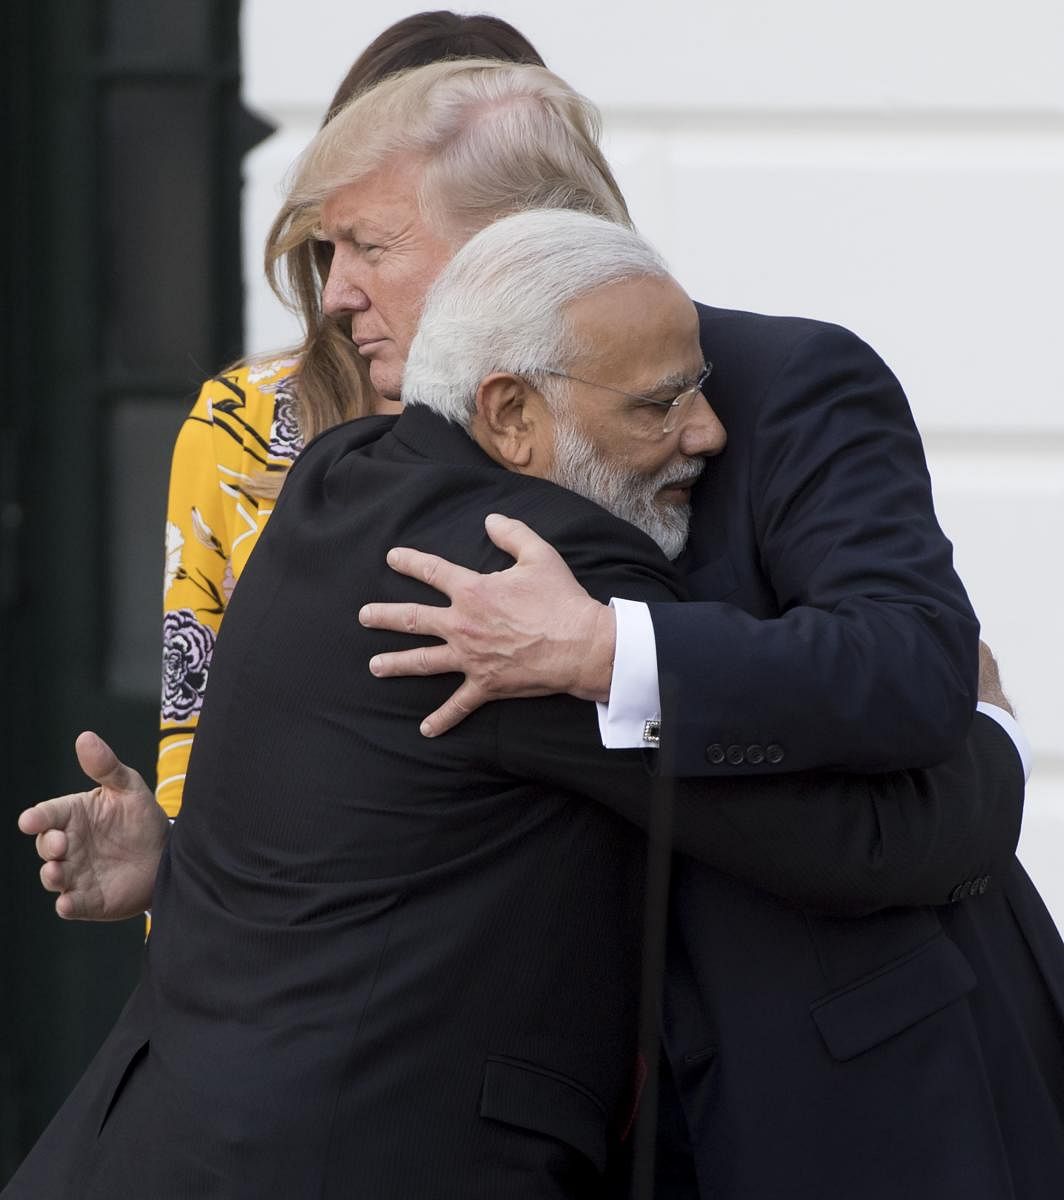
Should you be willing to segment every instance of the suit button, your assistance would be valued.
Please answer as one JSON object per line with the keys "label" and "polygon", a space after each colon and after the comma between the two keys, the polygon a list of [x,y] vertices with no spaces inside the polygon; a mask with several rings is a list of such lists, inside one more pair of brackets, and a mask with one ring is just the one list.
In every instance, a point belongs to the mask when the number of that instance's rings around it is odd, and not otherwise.
{"label": "suit button", "polygon": [[724,761],[725,755],[723,747],[718,744],[712,744],[706,747],[705,753],[707,761],[714,765],[719,765]]}
{"label": "suit button", "polygon": [[753,744],[747,747],[745,755],[746,761],[753,765],[761,764],[764,760],[765,756],[765,752],[763,747],[757,744]]}
{"label": "suit button", "polygon": [[742,747],[733,744],[727,747],[726,755],[728,763],[732,765],[741,765],[744,761],[744,753]]}
{"label": "suit button", "polygon": [[774,765],[780,763],[784,757],[784,752],[782,747],[777,744],[769,744],[765,750],[765,756],[768,762]]}

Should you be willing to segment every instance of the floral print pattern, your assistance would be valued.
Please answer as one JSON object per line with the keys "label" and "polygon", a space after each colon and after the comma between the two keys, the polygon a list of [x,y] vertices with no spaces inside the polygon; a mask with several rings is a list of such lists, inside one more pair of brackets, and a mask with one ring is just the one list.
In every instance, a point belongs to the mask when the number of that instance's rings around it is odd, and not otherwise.
{"label": "floral print pattern", "polygon": [[[300,361],[298,357],[288,357],[277,359],[266,359],[250,364],[245,368],[247,384],[262,394],[270,394],[289,377]],[[283,376],[280,382],[274,378],[279,375]]]}
{"label": "floral print pattern", "polygon": [[231,560],[227,560],[221,583],[221,590],[227,607],[235,586],[236,580]]}
{"label": "floral print pattern", "polygon": [[271,427],[269,441],[269,454],[274,457],[294,460],[303,448],[303,439],[298,420],[296,400],[294,394],[294,376],[288,376],[278,384],[275,393],[274,418]]}
{"label": "floral print pattern", "polygon": [[165,535],[165,546],[164,595],[168,592],[176,579],[181,568],[181,553],[184,543],[184,539],[180,528],[171,521],[167,521]]}
{"label": "floral print pattern", "polygon": [[197,507],[193,506],[190,511],[191,520],[193,531],[198,541],[206,548],[224,557],[224,550],[219,539],[205,520]]}
{"label": "floral print pattern", "polygon": [[294,358],[272,358],[233,368],[207,381],[180,432],[174,454],[167,514],[163,673],[157,799],[170,817],[180,809],[188,762],[203,701],[215,639],[234,588],[276,501],[273,491],[262,495],[254,484],[264,473],[283,474],[302,448],[295,380],[299,361]]}
{"label": "floral print pattern", "polygon": [[215,643],[215,633],[210,627],[198,621],[192,609],[176,609],[164,613],[163,642],[163,686],[161,708],[163,720],[181,721],[200,711],[207,682],[208,670]]}

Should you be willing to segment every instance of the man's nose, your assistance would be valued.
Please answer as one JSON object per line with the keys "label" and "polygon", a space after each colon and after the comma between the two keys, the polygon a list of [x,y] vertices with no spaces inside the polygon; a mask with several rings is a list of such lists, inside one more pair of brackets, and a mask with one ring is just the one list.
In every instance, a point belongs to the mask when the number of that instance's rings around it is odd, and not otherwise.
{"label": "man's nose", "polygon": [[344,246],[338,244],[334,251],[333,258],[322,294],[322,308],[325,315],[335,318],[362,311],[369,307],[369,299],[366,293],[358,284],[353,270],[354,266]]}
{"label": "man's nose", "polygon": [[727,434],[720,420],[704,396],[700,394],[694,398],[681,430],[679,448],[684,455],[690,457],[718,455],[724,449],[727,439]]}

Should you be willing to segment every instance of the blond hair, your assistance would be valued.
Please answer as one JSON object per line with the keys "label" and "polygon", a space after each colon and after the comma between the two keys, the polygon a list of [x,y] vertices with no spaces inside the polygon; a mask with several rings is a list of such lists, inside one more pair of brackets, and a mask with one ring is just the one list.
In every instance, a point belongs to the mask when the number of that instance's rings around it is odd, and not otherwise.
{"label": "blond hair", "polygon": [[500,216],[532,208],[571,208],[630,226],[626,204],[599,146],[600,118],[594,106],[553,73],[539,66],[471,59],[440,62],[398,73],[357,95],[321,129],[294,166],[284,203],[269,233],[266,249],[266,277],[282,301],[301,316],[306,331],[298,382],[301,427],[307,438],[346,419],[368,413],[374,397],[365,365],[345,332],[322,314],[321,293],[330,263],[330,248],[317,240],[321,204],[330,192],[363,178],[395,156],[411,157],[425,164],[417,198],[427,220],[454,238],[456,246]]}

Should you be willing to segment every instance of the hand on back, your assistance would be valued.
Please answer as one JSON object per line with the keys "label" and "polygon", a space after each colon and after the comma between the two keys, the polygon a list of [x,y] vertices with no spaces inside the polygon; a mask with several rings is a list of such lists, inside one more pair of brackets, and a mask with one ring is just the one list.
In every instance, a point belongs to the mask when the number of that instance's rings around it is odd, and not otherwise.
{"label": "hand on back", "polygon": [[434,555],[407,548],[393,549],[388,556],[389,567],[424,582],[448,596],[448,607],[392,603],[367,604],[359,613],[359,621],[367,627],[442,638],[445,644],[376,655],[369,667],[377,677],[462,673],[466,679],[453,695],[420,725],[424,736],[442,735],[487,701],[516,697],[568,693],[582,699],[605,700],[609,697],[615,642],[615,624],[612,610],[593,599],[576,580],[560,555],[524,523],[495,514],[488,516],[484,525],[491,540],[516,560],[507,570],[482,575]]}

